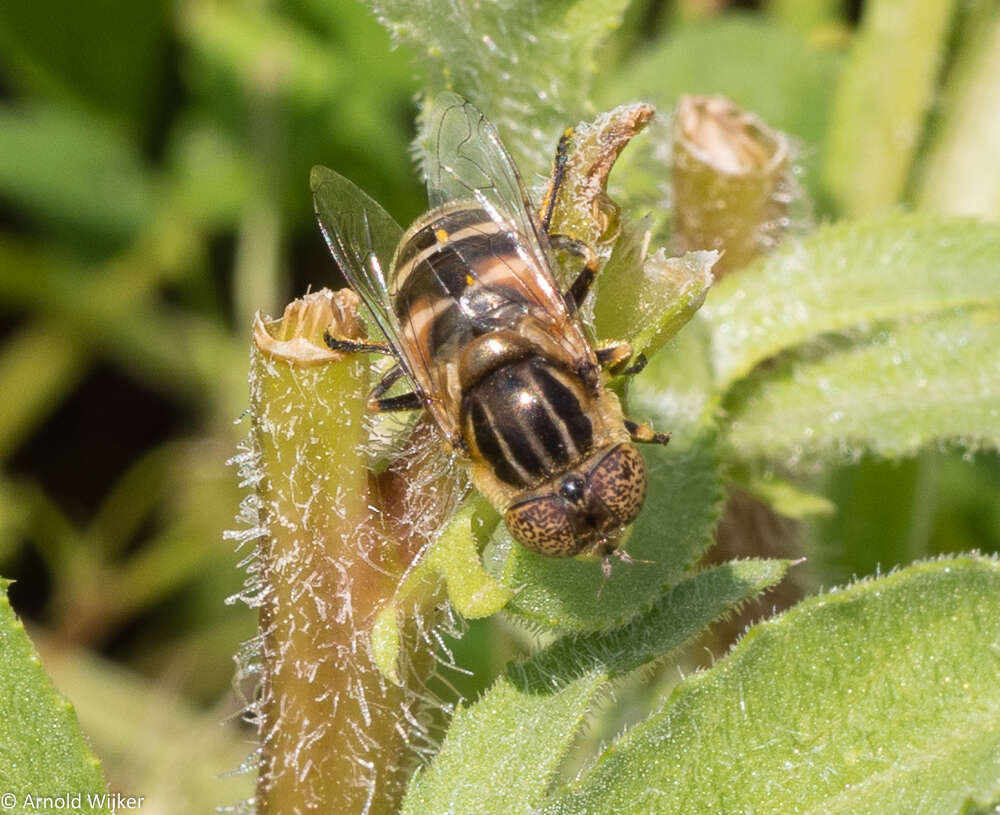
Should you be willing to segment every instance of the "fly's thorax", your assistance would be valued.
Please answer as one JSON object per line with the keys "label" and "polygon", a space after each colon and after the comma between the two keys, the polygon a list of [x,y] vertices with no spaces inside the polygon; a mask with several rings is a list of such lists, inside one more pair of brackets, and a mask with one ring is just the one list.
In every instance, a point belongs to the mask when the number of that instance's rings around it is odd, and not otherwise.
{"label": "fly's thorax", "polygon": [[486,462],[500,481],[517,491],[533,488],[588,456],[594,447],[596,431],[592,408],[596,394],[571,373],[544,356],[532,355],[510,361],[487,372],[464,392],[461,413],[461,426],[473,456]]}
{"label": "fly's thorax", "polygon": [[[610,389],[590,384],[576,372],[570,361],[550,358],[536,352],[521,355],[527,346],[513,338],[507,346],[501,334],[477,339],[486,349],[495,346],[496,357],[505,361],[487,371],[463,390],[460,425],[473,463],[473,476],[478,488],[502,511],[524,492],[533,490],[579,464],[596,450],[629,440],[618,398]],[[468,371],[485,365],[486,350],[471,345],[465,355],[473,359],[459,366]]]}
{"label": "fly's thorax", "polygon": [[459,381],[462,388],[467,391],[475,386],[485,377],[500,368],[538,354],[538,347],[533,341],[515,329],[507,329],[490,332],[474,339],[464,348],[459,359],[458,367]]}
{"label": "fly's thorax", "polygon": [[635,446],[628,441],[599,449],[582,462],[535,489],[519,495],[505,512],[505,522],[513,537],[527,548],[547,556],[562,557],[584,554],[605,554],[615,548],[625,527],[637,517],[644,503],[647,486],[647,473],[644,461]]}

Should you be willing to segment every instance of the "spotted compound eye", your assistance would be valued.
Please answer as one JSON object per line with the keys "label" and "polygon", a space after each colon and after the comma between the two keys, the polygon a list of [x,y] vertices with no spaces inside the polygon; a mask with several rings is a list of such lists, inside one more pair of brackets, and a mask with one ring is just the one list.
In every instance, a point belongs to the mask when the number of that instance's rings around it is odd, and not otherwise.
{"label": "spotted compound eye", "polygon": [[580,546],[576,540],[563,502],[557,495],[545,495],[525,500],[510,507],[505,514],[505,522],[510,533],[526,548],[547,556],[560,557],[570,556],[578,553]]}
{"label": "spotted compound eye", "polygon": [[591,493],[600,500],[613,516],[619,525],[624,526],[632,522],[638,515],[642,508],[645,499],[647,486],[647,472],[645,463],[634,444],[622,443],[611,450],[600,460],[590,472],[589,478]]}

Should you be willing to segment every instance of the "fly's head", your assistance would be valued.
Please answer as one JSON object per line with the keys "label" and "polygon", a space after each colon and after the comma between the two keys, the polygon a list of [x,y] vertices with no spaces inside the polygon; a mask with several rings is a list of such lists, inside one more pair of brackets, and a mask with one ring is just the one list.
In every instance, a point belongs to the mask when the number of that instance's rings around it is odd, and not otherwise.
{"label": "fly's head", "polygon": [[564,557],[582,554],[605,556],[617,549],[622,532],[638,515],[644,503],[647,486],[646,465],[634,444],[620,443],[602,448],[578,465],[552,479],[537,489],[519,495],[506,510],[505,522],[513,537],[528,549],[551,557]]}

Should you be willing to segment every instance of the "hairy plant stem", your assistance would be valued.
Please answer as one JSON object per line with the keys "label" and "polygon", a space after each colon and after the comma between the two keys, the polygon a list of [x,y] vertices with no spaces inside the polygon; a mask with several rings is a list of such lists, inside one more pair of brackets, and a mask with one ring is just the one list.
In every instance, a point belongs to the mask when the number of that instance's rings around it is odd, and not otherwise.
{"label": "hairy plant stem", "polygon": [[364,417],[369,382],[367,357],[360,355],[343,356],[327,350],[322,337],[326,328],[345,338],[362,336],[354,293],[321,291],[290,304],[280,322],[255,321],[251,380],[252,432],[259,463],[257,492],[264,533],[259,548],[261,659],[262,674],[257,705],[261,752],[257,804],[258,813],[387,813],[395,811],[413,761],[407,742],[408,718],[418,719],[412,692],[386,680],[371,661],[370,628],[379,610],[392,598],[401,570],[394,548],[384,544],[378,513],[371,511]]}

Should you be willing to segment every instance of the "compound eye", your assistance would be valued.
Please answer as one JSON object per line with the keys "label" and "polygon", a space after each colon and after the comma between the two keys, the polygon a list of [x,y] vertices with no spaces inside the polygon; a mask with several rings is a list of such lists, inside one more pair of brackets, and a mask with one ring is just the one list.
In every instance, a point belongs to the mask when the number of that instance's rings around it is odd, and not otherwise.
{"label": "compound eye", "polygon": [[556,495],[546,495],[539,497],[531,498],[513,505],[505,512],[505,522],[508,529],[516,540],[529,549],[544,555],[555,557],[565,557],[578,554],[580,547],[575,539],[571,525],[562,501]]}
{"label": "compound eye", "polygon": [[591,471],[589,479],[591,491],[607,508],[621,526],[631,523],[637,516],[642,508],[645,498],[647,486],[647,470],[643,459],[635,446],[629,443],[624,443],[615,447],[604,456]]}

